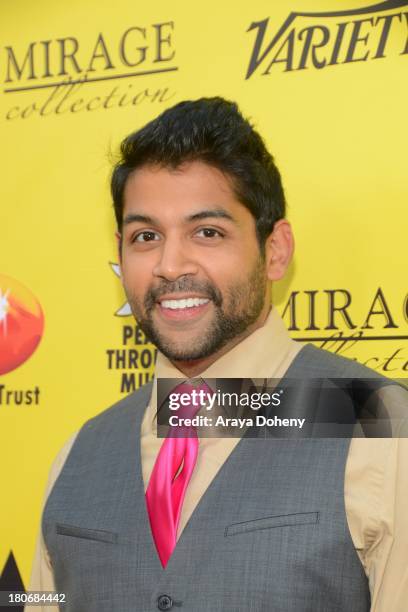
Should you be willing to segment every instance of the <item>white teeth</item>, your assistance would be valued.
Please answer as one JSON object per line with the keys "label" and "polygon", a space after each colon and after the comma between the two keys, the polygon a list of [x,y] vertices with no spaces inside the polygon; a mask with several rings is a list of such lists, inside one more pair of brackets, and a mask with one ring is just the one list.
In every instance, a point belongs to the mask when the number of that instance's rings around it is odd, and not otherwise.
{"label": "white teeth", "polygon": [[177,309],[182,309],[196,307],[207,303],[211,300],[200,298],[187,298],[189,299],[173,300],[164,300],[160,302],[162,307],[176,310]]}

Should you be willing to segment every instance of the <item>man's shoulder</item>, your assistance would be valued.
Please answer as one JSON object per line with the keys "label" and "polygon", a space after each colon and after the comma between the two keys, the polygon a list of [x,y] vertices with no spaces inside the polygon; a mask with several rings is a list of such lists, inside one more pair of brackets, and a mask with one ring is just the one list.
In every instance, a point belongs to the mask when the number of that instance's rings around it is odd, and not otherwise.
{"label": "man's shoulder", "polygon": [[93,430],[109,426],[114,426],[115,422],[134,418],[135,411],[144,411],[151,397],[152,387],[153,383],[151,381],[107,408],[84,423],[80,431]]}
{"label": "man's shoulder", "polygon": [[71,435],[55,457],[50,470],[45,495],[45,504],[65,465],[69,465],[78,453],[78,448],[82,464],[88,464],[95,449],[103,444],[104,434],[109,436],[116,428],[126,428],[135,417],[137,411],[143,412],[150,399],[153,383],[149,383],[117,402],[83,424],[81,428]]}
{"label": "man's shoulder", "polygon": [[356,361],[317,347],[311,344],[305,344],[297,356],[298,366],[302,368],[308,376],[319,378],[331,377],[346,378],[372,378],[381,381],[389,381],[389,379],[368,367]]}

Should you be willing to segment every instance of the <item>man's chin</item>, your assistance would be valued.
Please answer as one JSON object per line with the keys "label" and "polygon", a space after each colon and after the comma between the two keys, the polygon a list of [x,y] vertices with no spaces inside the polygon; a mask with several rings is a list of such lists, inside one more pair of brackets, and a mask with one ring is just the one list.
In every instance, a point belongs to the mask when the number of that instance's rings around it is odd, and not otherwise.
{"label": "man's chin", "polygon": [[213,351],[213,347],[206,347],[201,345],[193,339],[187,343],[182,343],[173,341],[169,338],[165,339],[161,337],[156,339],[154,343],[160,352],[172,361],[196,361],[208,357]]}

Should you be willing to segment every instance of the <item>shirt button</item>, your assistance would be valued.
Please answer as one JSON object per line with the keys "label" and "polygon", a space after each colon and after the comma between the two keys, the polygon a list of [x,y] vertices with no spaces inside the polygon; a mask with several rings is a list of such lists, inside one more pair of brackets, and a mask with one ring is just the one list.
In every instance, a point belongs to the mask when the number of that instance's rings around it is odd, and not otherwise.
{"label": "shirt button", "polygon": [[167,595],[162,595],[157,599],[158,605],[158,609],[162,611],[166,611],[171,609],[173,606],[173,601],[171,597]]}

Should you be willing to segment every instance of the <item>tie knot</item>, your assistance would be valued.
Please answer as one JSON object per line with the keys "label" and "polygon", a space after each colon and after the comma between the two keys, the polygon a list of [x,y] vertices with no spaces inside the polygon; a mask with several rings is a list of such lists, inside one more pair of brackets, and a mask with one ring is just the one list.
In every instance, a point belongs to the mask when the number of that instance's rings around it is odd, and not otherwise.
{"label": "tie knot", "polygon": [[213,395],[211,388],[201,379],[192,379],[184,382],[176,386],[170,395],[178,405],[177,413],[179,417],[187,418],[194,417],[201,407],[207,403],[209,395]]}

